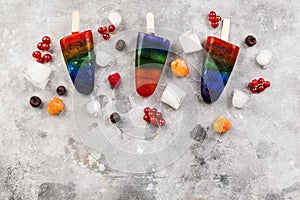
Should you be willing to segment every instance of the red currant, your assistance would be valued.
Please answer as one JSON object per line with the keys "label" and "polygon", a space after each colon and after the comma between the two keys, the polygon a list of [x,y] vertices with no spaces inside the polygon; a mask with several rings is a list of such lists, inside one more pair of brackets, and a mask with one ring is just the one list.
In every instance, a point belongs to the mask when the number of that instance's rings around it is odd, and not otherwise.
{"label": "red currant", "polygon": [[209,17],[216,17],[216,12],[214,11],[210,11],[209,13]]}
{"label": "red currant", "polygon": [[146,113],[143,118],[145,121],[149,122],[150,118]]}
{"label": "red currant", "polygon": [[32,54],[33,57],[37,59],[41,58],[41,54],[42,55],[40,51],[34,51]]}
{"label": "red currant", "polygon": [[149,119],[150,123],[150,124],[155,125],[157,125],[157,119],[154,117],[150,117],[150,121]]}
{"label": "red currant", "polygon": [[263,78],[259,78],[258,80],[258,84],[260,84],[264,83],[265,80]]}
{"label": "red currant", "polygon": [[104,33],[107,32],[107,27],[105,25],[103,28],[102,26]]}
{"label": "red currant", "polygon": [[212,22],[211,25],[213,28],[217,28],[219,24],[218,22]]}
{"label": "red currant", "polygon": [[107,33],[103,33],[103,39],[106,40],[110,39],[110,35]]}
{"label": "red currant", "polygon": [[157,109],[156,108],[152,108],[151,111],[152,112],[155,114],[157,111]]}
{"label": "red currant", "polygon": [[264,89],[265,89],[263,85],[260,85],[258,88],[259,93],[260,92],[264,91]]}
{"label": "red currant", "polygon": [[51,41],[50,37],[49,36],[45,36],[42,38],[42,42],[46,44],[50,45]]}
{"label": "red currant", "polygon": [[114,32],[115,28],[115,26],[111,24],[110,26],[109,24],[108,31],[110,32]]}
{"label": "red currant", "polygon": [[147,114],[149,113],[150,109],[151,108],[147,107],[145,108],[144,109],[144,113]]}
{"label": "red currant", "polygon": [[150,112],[149,110],[148,115],[150,118],[152,117],[155,117],[155,113],[154,113],[151,111]]}
{"label": "red currant", "polygon": [[209,16],[209,21],[212,22],[218,22],[216,17],[215,16],[211,16],[210,18]]}
{"label": "red currant", "polygon": [[252,85],[254,86],[258,85],[258,81],[255,79],[253,80],[252,81]]}
{"label": "red currant", "polygon": [[166,121],[164,119],[160,119],[159,118],[158,123],[160,126],[165,126],[166,125]]}
{"label": "red currant", "polygon": [[223,19],[219,16],[216,16],[217,23],[218,22],[219,22]]}
{"label": "red currant", "polygon": [[265,81],[263,85],[264,85],[265,88],[270,87],[270,82],[269,81]]}
{"label": "red currant", "polygon": [[45,43],[40,42],[37,44],[37,48],[40,50],[45,50],[43,48],[43,44]]}
{"label": "red currant", "polygon": [[107,28],[105,27],[99,27],[98,30],[99,33],[102,34],[106,32],[107,30]]}
{"label": "red currant", "polygon": [[50,49],[50,45],[45,43],[42,43],[42,47],[44,51],[48,51]]}
{"label": "red currant", "polygon": [[248,86],[249,89],[252,89],[253,86],[252,83],[249,83]]}
{"label": "red currant", "polygon": [[52,56],[50,54],[46,54],[43,56],[43,60],[46,62],[48,62],[52,60]]}
{"label": "red currant", "polygon": [[157,119],[161,119],[163,117],[161,112],[156,112],[156,115],[155,115]]}
{"label": "red currant", "polygon": [[257,93],[257,88],[255,87],[251,89],[252,93]]}
{"label": "red currant", "polygon": [[43,59],[42,58],[38,58],[37,61],[37,62],[42,63],[43,63]]}

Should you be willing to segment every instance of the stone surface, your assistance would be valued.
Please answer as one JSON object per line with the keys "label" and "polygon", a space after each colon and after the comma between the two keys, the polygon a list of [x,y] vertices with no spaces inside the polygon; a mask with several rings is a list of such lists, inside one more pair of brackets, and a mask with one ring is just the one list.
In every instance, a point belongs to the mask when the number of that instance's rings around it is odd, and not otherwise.
{"label": "stone surface", "polygon": [[[99,200],[137,199],[150,200],[208,200],[212,199],[235,200],[241,199],[250,200],[280,200],[284,199],[295,200],[300,199],[300,165],[299,154],[300,150],[299,135],[300,125],[299,96],[300,70],[299,66],[300,18],[300,5],[298,0],[287,1],[282,0],[240,1],[202,1],[196,0],[178,1],[129,1],[125,0],[99,1],[43,1],[16,0],[2,2],[0,9],[1,40],[0,51],[1,55],[0,92],[1,99],[0,114],[0,200],[48,200],[52,199]],[[81,29],[96,32],[101,22],[107,23],[104,13],[114,8],[122,14],[127,29],[145,27],[144,15],[151,10],[157,18],[155,25],[184,33],[190,29],[195,28],[202,45],[208,35],[219,36],[220,28],[212,29],[208,22],[207,15],[210,10],[214,10],[224,18],[229,17],[232,23],[230,37],[230,41],[235,44],[240,43],[241,50],[235,67],[224,92],[218,101],[210,105],[204,104],[200,97],[198,102],[201,112],[198,116],[198,126],[190,133],[182,133],[195,138],[189,149],[172,164],[156,172],[150,169],[142,174],[129,174],[113,170],[106,166],[106,155],[97,155],[82,144],[75,127],[72,106],[73,86],[68,74],[59,45],[59,38],[69,34],[71,26],[71,8],[81,10]],[[51,66],[53,72],[45,90],[35,87],[24,78],[22,73],[41,37],[54,34],[52,50],[53,60]],[[271,81],[272,87],[258,95],[253,95],[248,106],[241,109],[231,108],[232,89],[244,89],[249,80],[261,76]],[[46,109],[32,109],[27,100],[34,95],[40,96],[46,103],[52,98],[58,85],[65,85],[69,95],[62,97],[66,107],[65,112],[57,116],[48,116]],[[213,133],[211,125],[212,119],[225,114],[229,116],[233,125],[230,134],[221,135]],[[272,67],[263,70],[255,65],[255,56],[260,49],[271,49],[273,54]],[[250,48],[244,47],[244,39],[249,33],[256,36],[258,43]],[[100,92],[97,97],[102,107],[108,108],[111,102]],[[199,84],[199,78],[190,67],[190,83]],[[202,61],[200,54],[195,53],[193,62],[199,69]],[[98,44],[103,40],[100,35],[94,33],[94,44]],[[111,40],[105,43],[118,53],[114,48],[115,41]],[[89,128],[94,129],[101,125],[91,123]],[[136,44],[128,42],[128,50]]]}
{"label": "stone surface", "polygon": [[109,54],[104,51],[96,51],[96,62],[99,66],[104,67],[108,65],[108,64],[114,60],[114,57],[113,56]]}

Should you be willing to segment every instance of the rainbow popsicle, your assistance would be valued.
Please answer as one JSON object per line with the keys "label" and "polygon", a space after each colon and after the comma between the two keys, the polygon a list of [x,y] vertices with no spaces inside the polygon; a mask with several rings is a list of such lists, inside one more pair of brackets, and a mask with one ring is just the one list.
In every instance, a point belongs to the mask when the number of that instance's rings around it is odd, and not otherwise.
{"label": "rainbow popsicle", "polygon": [[230,26],[230,19],[224,19],[222,29],[221,35],[221,39],[216,37],[211,36],[207,37],[206,46],[207,53],[202,70],[201,85],[201,93],[202,97],[205,102],[210,103],[217,101],[221,95],[227,83],[234,66],[236,60],[239,52],[239,47],[235,45],[228,42],[228,38]]}
{"label": "rainbow popsicle", "polygon": [[147,30],[149,34],[141,32],[138,33],[136,51],[135,66],[135,70],[136,90],[139,95],[146,97],[151,96],[154,92],[160,79],[165,63],[167,57],[170,44],[170,41],[166,39],[160,37],[154,36],[154,18],[152,13],[147,13]]}
{"label": "rainbow popsicle", "polygon": [[62,51],[70,76],[75,87],[77,91],[83,94],[89,94],[93,91],[94,87],[95,67],[95,58],[92,32],[93,31],[89,30],[79,33],[79,13],[76,11],[74,11],[72,21],[72,34],[61,39],[60,43]]}

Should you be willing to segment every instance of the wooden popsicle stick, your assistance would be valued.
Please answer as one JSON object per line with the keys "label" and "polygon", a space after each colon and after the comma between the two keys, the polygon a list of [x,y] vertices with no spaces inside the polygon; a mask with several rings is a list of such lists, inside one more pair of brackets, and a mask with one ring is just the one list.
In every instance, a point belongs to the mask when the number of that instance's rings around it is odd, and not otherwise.
{"label": "wooden popsicle stick", "polygon": [[80,24],[79,16],[79,12],[77,11],[73,11],[72,14],[72,33],[78,33],[79,31],[79,22]]}
{"label": "wooden popsicle stick", "polygon": [[146,18],[147,22],[147,32],[150,33],[154,34],[155,33],[154,22],[154,17],[153,13],[149,12],[146,17],[147,19]]}
{"label": "wooden popsicle stick", "polygon": [[222,24],[221,35],[221,39],[227,42],[228,42],[229,35],[230,29],[230,20],[228,19],[224,19]]}

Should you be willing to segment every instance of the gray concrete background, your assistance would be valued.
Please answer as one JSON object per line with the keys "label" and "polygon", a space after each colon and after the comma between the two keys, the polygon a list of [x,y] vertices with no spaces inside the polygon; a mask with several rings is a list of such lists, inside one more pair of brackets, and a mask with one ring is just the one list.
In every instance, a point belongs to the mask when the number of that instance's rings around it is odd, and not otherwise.
{"label": "gray concrete background", "polygon": [[[88,199],[122,200],[137,199],[153,200],[182,199],[186,200],[219,199],[267,200],[300,199],[300,141],[299,137],[300,121],[300,70],[299,66],[300,36],[300,5],[298,1],[271,0],[237,1],[232,0],[222,1],[187,0],[183,1],[155,1],[122,0],[102,1],[38,1],[20,0],[6,1],[2,0],[0,8],[1,44],[0,52],[1,56],[0,91],[1,102],[0,115],[0,199],[18,200],[37,199],[41,200]],[[220,29],[213,29],[208,25],[207,15],[210,10],[214,10],[223,17],[230,18],[232,22],[230,41],[241,46],[241,50],[235,70],[227,87],[226,112],[233,124],[233,129],[227,134],[221,137],[214,137],[213,141],[201,140],[195,141],[184,155],[173,164],[157,172],[150,171],[143,174],[127,174],[109,169],[87,151],[76,132],[72,115],[72,90],[63,99],[67,107],[65,112],[58,116],[54,117],[48,115],[46,109],[38,110],[31,108],[27,102],[34,93],[46,101],[55,95],[55,89],[58,84],[63,84],[68,88],[73,87],[67,75],[58,42],[60,37],[69,33],[71,10],[78,8],[81,12],[81,30],[93,29],[95,44],[101,42],[101,38],[97,35],[96,30],[104,18],[103,13],[111,8],[117,9],[122,13],[127,29],[144,27],[143,17],[151,10],[157,18],[156,25],[181,32],[194,28],[203,44],[208,35],[217,35]],[[41,91],[23,78],[22,70],[29,63],[36,44],[43,35],[54,35],[54,45],[52,49],[54,59],[51,66],[54,72],[46,89]],[[262,76],[272,82],[271,88],[258,95],[252,95],[249,106],[241,110],[233,108],[230,103],[230,94],[234,88],[243,89],[249,81]],[[273,61],[268,69],[263,70],[255,64],[254,56],[261,49],[270,49],[273,53]],[[249,33],[257,36],[258,44],[251,48],[244,47],[243,40]],[[206,132],[206,127],[211,128],[211,123],[206,122],[200,125],[205,128],[195,133],[202,136],[213,132]]]}

